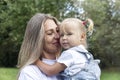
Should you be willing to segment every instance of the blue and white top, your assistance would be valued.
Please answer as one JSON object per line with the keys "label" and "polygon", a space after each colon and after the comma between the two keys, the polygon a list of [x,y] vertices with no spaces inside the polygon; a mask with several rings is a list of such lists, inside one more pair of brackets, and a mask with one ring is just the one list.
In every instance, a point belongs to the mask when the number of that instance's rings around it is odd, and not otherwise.
{"label": "blue and white top", "polygon": [[[84,68],[85,64],[88,60],[86,59],[85,55],[82,54],[78,52],[83,52],[87,53],[88,52],[83,45],[79,45],[79,46],[71,48],[67,50],[62,52],[61,56],[57,59],[57,62],[65,64],[67,67],[64,71],[64,72],[66,75],[70,75],[70,76],[75,74],[81,71],[82,68]],[[88,54],[86,54],[87,57],[90,58],[90,55]]]}

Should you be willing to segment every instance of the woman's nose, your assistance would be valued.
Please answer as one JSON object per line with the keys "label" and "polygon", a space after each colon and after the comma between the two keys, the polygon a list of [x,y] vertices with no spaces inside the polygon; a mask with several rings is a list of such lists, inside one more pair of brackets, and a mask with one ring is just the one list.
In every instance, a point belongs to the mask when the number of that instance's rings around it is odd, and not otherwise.
{"label": "woman's nose", "polygon": [[55,33],[55,37],[57,40],[60,36],[59,33]]}

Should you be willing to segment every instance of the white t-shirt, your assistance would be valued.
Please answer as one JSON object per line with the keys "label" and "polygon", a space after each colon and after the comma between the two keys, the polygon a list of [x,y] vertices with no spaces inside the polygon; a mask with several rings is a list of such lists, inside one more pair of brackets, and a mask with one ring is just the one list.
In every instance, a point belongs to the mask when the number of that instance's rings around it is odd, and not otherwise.
{"label": "white t-shirt", "polygon": [[[36,65],[29,65],[25,67],[21,70],[18,80],[57,80],[56,75],[52,76],[48,76],[46,75],[41,71],[40,70]],[[43,59],[42,61],[46,63],[51,65],[55,63],[57,61],[55,60]]]}
{"label": "white t-shirt", "polygon": [[88,61],[85,56],[86,55],[89,59],[90,57],[90,55],[88,54],[86,54],[85,55],[81,53],[79,52],[83,52],[87,53],[88,52],[83,45],[79,45],[79,46],[71,48],[65,51],[63,51],[63,52],[59,58],[58,58],[57,62],[65,64],[67,67],[64,71],[65,74],[68,75],[73,75],[79,72],[79,70],[80,72],[82,68],[84,68],[86,62]]}

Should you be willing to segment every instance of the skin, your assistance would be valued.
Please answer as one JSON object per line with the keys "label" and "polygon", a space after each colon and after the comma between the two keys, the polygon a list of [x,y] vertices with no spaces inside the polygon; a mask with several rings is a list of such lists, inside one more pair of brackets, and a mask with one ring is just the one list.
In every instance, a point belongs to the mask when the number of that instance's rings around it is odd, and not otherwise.
{"label": "skin", "polygon": [[44,27],[45,25],[45,35],[44,42],[43,46],[44,44],[43,49],[43,53],[42,57],[49,59],[56,59],[56,55],[59,51],[60,53],[61,46],[60,48],[59,39],[59,32],[58,34],[59,31],[58,27],[52,19],[47,19],[45,22]]}
{"label": "skin", "polygon": [[[59,28],[58,27],[53,20],[48,19],[48,21],[47,19],[44,25],[45,27],[45,35],[44,42],[43,46],[44,44],[43,49],[43,53],[42,57],[44,58],[51,59],[56,59],[56,54],[58,54],[60,52],[61,48],[59,41],[60,36],[59,35]],[[35,64],[39,67],[41,65],[43,66],[39,68],[42,70],[45,70],[42,72],[44,72],[48,75],[53,75],[53,73],[51,72],[54,72],[50,70],[53,70],[53,67],[47,68],[46,64],[47,65],[49,65],[42,62],[43,61],[38,60],[38,62],[37,60]],[[59,65],[60,66],[61,66],[60,70],[63,69],[64,69],[62,65],[61,64],[57,64],[56,66],[55,64],[55,67]],[[57,72],[57,69],[54,69],[55,72]]]}
{"label": "skin", "polygon": [[60,42],[61,46],[65,49],[68,49],[72,47],[77,46],[81,44],[81,39],[82,41],[83,37],[81,34],[82,34],[78,24],[74,22],[66,22],[62,28],[60,30]]}

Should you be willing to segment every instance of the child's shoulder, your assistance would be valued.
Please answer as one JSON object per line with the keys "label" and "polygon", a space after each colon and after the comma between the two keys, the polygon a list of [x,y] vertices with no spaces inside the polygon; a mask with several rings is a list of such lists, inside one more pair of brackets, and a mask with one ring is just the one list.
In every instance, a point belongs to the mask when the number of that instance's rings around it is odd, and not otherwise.
{"label": "child's shoulder", "polygon": [[78,45],[80,46],[76,46],[68,49],[63,52],[79,52],[84,53],[88,53],[87,49],[85,49],[83,45]]}
{"label": "child's shoulder", "polygon": [[61,53],[67,54],[70,53],[68,54],[72,53],[75,53],[77,51],[73,48],[70,48],[66,50]]}

